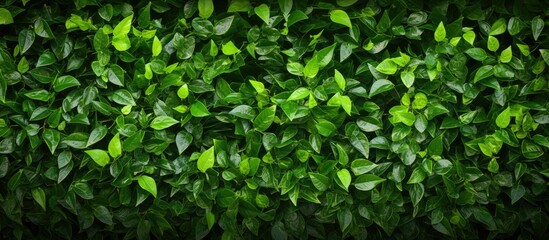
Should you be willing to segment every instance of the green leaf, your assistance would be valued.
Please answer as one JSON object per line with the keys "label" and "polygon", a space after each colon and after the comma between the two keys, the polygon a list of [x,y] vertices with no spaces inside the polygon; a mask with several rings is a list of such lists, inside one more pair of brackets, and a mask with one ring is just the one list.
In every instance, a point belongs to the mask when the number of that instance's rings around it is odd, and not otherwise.
{"label": "green leaf", "polygon": [[338,10],[334,10],[330,11],[330,18],[332,22],[346,26],[350,28],[352,28],[352,25],[350,19],[348,15],[345,11],[336,9]]}
{"label": "green leaf", "polygon": [[478,69],[477,70],[473,79],[474,84],[475,83],[481,80],[489,77],[493,75],[493,66],[491,65],[487,65],[483,66]]}
{"label": "green leaf", "polygon": [[310,90],[306,88],[302,87],[299,88],[293,91],[291,95],[289,96],[287,100],[290,101],[298,100],[303,99],[309,96],[310,92]]}
{"label": "green leaf", "polygon": [[314,187],[318,189],[318,190],[322,192],[327,190],[329,186],[330,180],[328,177],[319,173],[309,173],[309,176]]}
{"label": "green leaf", "polygon": [[233,55],[240,52],[240,50],[236,47],[232,41],[230,41],[225,44],[222,45],[222,50],[223,54],[228,55]]}
{"label": "green leaf", "polygon": [[230,114],[243,119],[252,120],[257,114],[257,113],[251,106],[247,105],[239,105],[231,110],[229,113]]}
{"label": "green leaf", "polygon": [[112,158],[116,158],[120,156],[122,153],[122,145],[120,139],[119,133],[116,133],[114,137],[111,140],[108,145],[108,151],[109,153]]}
{"label": "green leaf", "polygon": [[108,209],[104,206],[101,205],[94,208],[94,215],[98,220],[107,225],[113,225],[112,216],[112,215]]}
{"label": "green leaf", "polygon": [[444,40],[445,40],[446,36],[446,30],[444,25],[442,21],[438,24],[438,25],[434,33],[434,37],[435,41],[440,42]]}
{"label": "green leaf", "polygon": [[511,118],[511,111],[510,107],[508,107],[498,115],[496,119],[496,125],[501,128],[508,128],[506,127],[510,124]]}
{"label": "green leaf", "polygon": [[61,76],[55,79],[53,86],[53,87],[56,92],[60,92],[64,90],[72,87],[79,86],[81,85],[79,81],[74,77],[69,75],[63,75],[65,76]]}
{"label": "green leaf", "polygon": [[36,64],[36,67],[48,66],[56,62],[57,60],[54,53],[49,51],[46,52],[40,55]]}
{"label": "green leaf", "polygon": [[397,70],[397,66],[393,60],[389,58],[386,59],[381,62],[381,63],[377,65],[376,70],[384,74],[391,75],[395,74]]}
{"label": "green leaf", "polygon": [[390,90],[394,88],[394,84],[388,80],[382,79],[380,80],[378,80],[373,83],[369,93],[369,97],[371,98],[376,95]]}
{"label": "green leaf", "polygon": [[533,18],[531,22],[531,28],[534,39],[535,40],[537,41],[539,37],[543,30],[544,26],[544,20],[539,17],[541,16],[537,16]]}
{"label": "green leaf", "polygon": [[129,37],[126,35],[116,35],[113,37],[112,44],[115,48],[117,51],[121,51],[121,52],[129,50],[131,46],[131,43]]}
{"label": "green leaf", "polygon": [[55,151],[60,142],[61,137],[60,136],[60,132],[56,130],[50,129],[46,129],[42,134],[42,138],[45,142],[47,146],[51,153],[52,154],[54,154]]}
{"label": "green leaf", "polygon": [[229,6],[228,8],[228,12],[247,12],[252,9],[252,5],[250,4],[249,0],[233,0],[235,1],[231,1]]}
{"label": "green leaf", "polygon": [[10,11],[4,8],[0,8],[0,25],[6,25],[14,23],[14,21],[12,15]]}
{"label": "green leaf", "polygon": [[184,84],[178,89],[177,93],[178,97],[182,99],[186,99],[189,95],[189,89],[188,84]]}
{"label": "green leaf", "polygon": [[20,31],[18,37],[19,49],[20,47],[21,54],[23,54],[29,50],[32,46],[35,40],[35,32],[28,29],[24,29]]}
{"label": "green leaf", "polygon": [[199,15],[200,17],[205,19],[209,18],[212,14],[214,10],[214,5],[212,1],[213,0],[198,0],[198,7]]}
{"label": "green leaf", "polygon": [[360,176],[356,178],[354,184],[356,189],[357,189],[361,191],[369,191],[373,189],[379,184],[387,180],[372,174],[366,174]]}
{"label": "green leaf", "polygon": [[201,154],[197,162],[197,166],[200,171],[204,173],[209,169],[213,167],[215,161],[215,157],[214,146],[212,146]]}
{"label": "green leaf", "polygon": [[435,156],[441,156],[443,151],[443,142],[442,140],[443,134],[441,134],[433,139],[429,144],[427,149],[430,155]]}
{"label": "green leaf", "polygon": [[471,48],[464,52],[467,54],[472,58],[478,61],[484,61],[488,56],[485,50],[481,48]]}
{"label": "green leaf", "polygon": [[319,65],[319,61],[316,56],[313,56],[307,63],[303,69],[303,72],[304,76],[310,78],[314,78],[317,74],[319,71],[320,66]]}
{"label": "green leaf", "polygon": [[162,130],[170,127],[178,123],[179,123],[179,121],[171,117],[167,116],[159,116],[155,118],[154,118],[149,126],[155,130]]}
{"label": "green leaf", "polygon": [[120,89],[116,91],[115,91],[113,95],[112,96],[112,100],[118,104],[125,106],[129,105],[132,106],[136,106],[136,104],[130,92],[124,89]]}
{"label": "green leaf", "polygon": [[474,41],[476,37],[476,35],[474,31],[468,31],[463,34],[463,38],[471,45],[475,44],[474,43]]}
{"label": "green leaf", "polygon": [[87,140],[86,147],[88,147],[98,142],[103,139],[106,135],[108,131],[108,128],[103,125],[98,125],[92,130]]}
{"label": "green leaf", "polygon": [[151,194],[156,198],[157,198],[157,186],[155,180],[151,177],[146,175],[143,175],[136,177],[139,186],[144,190],[150,193]]}
{"label": "green leaf", "polygon": [[108,154],[106,151],[98,149],[94,149],[92,150],[86,150],[85,153],[91,157],[93,161],[97,163],[99,166],[103,167],[109,163],[110,159]]}
{"label": "green leaf", "polygon": [[259,131],[265,131],[270,127],[274,120],[276,111],[276,105],[273,105],[273,106],[263,109],[257,116],[253,121],[253,126]]}
{"label": "green leaf", "polygon": [[345,79],[341,73],[336,69],[334,71],[334,79],[336,82],[339,88],[344,91],[345,89],[346,83]]}
{"label": "green leaf", "polygon": [[153,40],[152,49],[152,56],[155,57],[159,55],[162,51],[162,44],[156,35]]}
{"label": "green leaf", "polygon": [[254,13],[262,19],[267,25],[271,23],[269,21],[270,19],[270,10],[269,6],[265,4],[261,4],[260,6],[254,8]]}
{"label": "green leaf", "polygon": [[320,50],[315,54],[318,61],[318,64],[319,68],[323,68],[327,66],[331,61],[332,63],[333,55],[336,45],[336,43],[333,44]]}
{"label": "green leaf", "polygon": [[506,48],[506,49],[501,52],[499,59],[499,61],[503,63],[507,63],[511,61],[512,57],[512,50],[511,46],[510,46]]}
{"label": "green leaf", "polygon": [[[45,212],[46,210],[46,198],[45,191],[40,187],[36,188],[34,188],[31,190],[31,194],[33,198],[41,207]],[[1,11],[0,13],[1,15]]]}
{"label": "green leaf", "polygon": [[490,33],[488,33],[492,36],[499,35],[504,33],[507,27],[507,23],[505,19],[504,18],[500,18],[491,26],[490,31]]}
{"label": "green leaf", "polygon": [[487,43],[487,47],[489,50],[494,52],[498,50],[499,48],[499,43],[498,39],[492,36],[489,36],[488,39]]}
{"label": "green leaf", "polygon": [[370,161],[363,159],[355,159],[351,164],[351,169],[354,174],[356,176],[364,174],[369,172],[376,168],[378,165]]}
{"label": "green leaf", "polygon": [[205,117],[211,115],[211,114],[204,104],[200,101],[196,101],[191,104],[190,109],[191,115],[195,117]]}
{"label": "green leaf", "polygon": [[133,13],[132,13],[119,22],[115,27],[112,32],[115,38],[118,36],[125,36],[130,32],[131,28],[131,24],[133,20]]}
{"label": "green leaf", "polygon": [[401,71],[400,78],[403,83],[407,88],[411,88],[413,86],[415,79],[415,75],[413,72],[409,71]]}
{"label": "green leaf", "polygon": [[545,63],[549,65],[549,50],[545,49],[541,49],[539,50],[541,55],[545,62]]}
{"label": "green leaf", "polygon": [[328,137],[332,135],[337,129],[337,128],[333,123],[329,121],[324,119],[321,119],[317,121],[317,124],[315,124],[316,129],[317,129],[319,134],[323,136]]}

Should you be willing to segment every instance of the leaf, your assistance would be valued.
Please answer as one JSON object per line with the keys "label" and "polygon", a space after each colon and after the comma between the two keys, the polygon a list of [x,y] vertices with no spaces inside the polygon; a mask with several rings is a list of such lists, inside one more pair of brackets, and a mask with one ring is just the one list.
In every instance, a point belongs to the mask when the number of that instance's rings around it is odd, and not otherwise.
{"label": "leaf", "polygon": [[303,69],[303,75],[306,77],[310,78],[314,78],[317,74],[319,71],[320,66],[319,65],[319,61],[315,55],[314,57],[309,60]]}
{"label": "leaf", "polygon": [[494,52],[498,50],[499,48],[499,43],[498,39],[492,36],[489,36],[488,39],[487,43],[487,47],[489,50]]}
{"label": "leaf", "polygon": [[498,115],[496,119],[496,125],[501,128],[508,128],[506,127],[510,124],[511,118],[511,111],[510,107],[508,107]]}
{"label": "leaf", "polygon": [[489,35],[493,36],[503,34],[505,31],[507,27],[507,23],[505,19],[504,18],[500,18],[491,26]]}
{"label": "leaf", "polygon": [[300,87],[292,92],[292,94],[288,97],[287,101],[293,101],[303,99],[309,96],[310,92],[310,90],[306,88],[302,87]]}
{"label": "leaf", "polygon": [[467,54],[472,58],[478,61],[484,61],[488,56],[485,50],[481,48],[471,48],[464,52]]}
{"label": "leaf", "polygon": [[156,198],[157,198],[157,186],[155,180],[151,177],[146,175],[142,175],[137,177],[136,177],[139,186],[144,190],[150,193]]}
{"label": "leaf", "polygon": [[178,97],[182,99],[186,99],[188,97],[189,93],[189,89],[188,84],[184,84],[178,89],[177,93]]}
{"label": "leaf", "polygon": [[255,110],[250,106],[246,105],[239,105],[228,113],[237,117],[249,120],[252,120],[257,114]]}
{"label": "leaf", "polygon": [[384,74],[391,75],[395,74],[397,70],[397,66],[392,59],[388,58],[384,60],[381,63],[376,66],[376,70]]}
{"label": "leaf", "polygon": [[162,51],[162,44],[156,35],[153,40],[152,49],[152,56],[155,57],[159,55]]}
{"label": "leaf", "polygon": [[21,53],[22,54],[23,54],[29,50],[32,46],[35,40],[35,32],[28,29],[24,29],[20,31],[18,37],[18,41]]}
{"label": "leaf", "polygon": [[113,95],[112,96],[112,100],[117,103],[121,105],[127,106],[128,105],[132,106],[136,106],[136,104],[130,92],[124,89],[120,89],[116,91],[115,91]]}
{"label": "leaf", "polygon": [[205,19],[209,18],[212,14],[214,10],[214,5],[212,1],[213,0],[198,0],[198,7],[199,15],[200,17]]}
{"label": "leaf", "polygon": [[91,157],[94,162],[96,162],[99,166],[103,167],[109,163],[110,161],[110,159],[108,154],[106,151],[98,149],[94,149],[92,150],[88,150],[84,151],[85,153]]}
{"label": "leaf", "polygon": [[213,167],[215,160],[214,146],[212,146],[201,154],[197,162],[197,166],[200,171],[204,173],[209,169]]}
{"label": "leaf", "polygon": [[430,155],[435,156],[441,156],[443,151],[443,146],[442,139],[443,135],[441,134],[433,139],[429,144],[427,149]]}
{"label": "leaf", "polygon": [[42,138],[43,138],[47,146],[51,153],[53,155],[58,146],[60,141],[60,132],[59,132],[56,130],[50,129],[46,129],[42,134]]}
{"label": "leaf", "polygon": [[176,135],[175,140],[179,155],[180,154],[182,154],[191,144],[194,138],[193,138],[192,134],[189,133],[185,131],[181,131]]}
{"label": "leaf", "polygon": [[36,188],[34,188],[31,190],[31,194],[33,198],[41,207],[45,212],[46,210],[46,198],[45,191],[40,187]]}
{"label": "leaf", "polygon": [[112,158],[116,158],[120,156],[122,153],[122,145],[120,139],[119,133],[116,133],[114,137],[111,140],[108,145],[108,151],[109,153]]}
{"label": "leaf", "polygon": [[332,135],[337,129],[335,125],[331,122],[324,119],[320,119],[315,126],[319,134],[323,136],[328,137]]}
{"label": "leaf", "polygon": [[400,78],[403,83],[407,88],[411,88],[413,86],[415,79],[415,75],[413,72],[407,71],[401,71]]}
{"label": "leaf", "polygon": [[491,65],[487,65],[483,66],[478,69],[477,70],[474,77],[473,82],[475,83],[481,80],[489,77],[493,75],[493,66]]}
{"label": "leaf", "polygon": [[345,191],[349,191],[349,187],[351,184],[351,173],[348,172],[350,171],[346,169],[342,169],[337,172],[337,176],[339,180],[342,183],[345,190]]}
{"label": "leaf", "polygon": [[442,21],[438,24],[438,25],[434,33],[434,37],[435,41],[440,42],[444,40],[445,40],[446,36],[446,30],[444,25]]}
{"label": "leaf", "polygon": [[541,49],[539,50],[541,55],[545,62],[545,63],[549,65],[549,50],[545,49]]}
{"label": "leaf", "polygon": [[133,18],[133,13],[132,13],[119,22],[115,27],[112,32],[115,37],[119,36],[123,36],[127,35],[130,31],[131,29],[131,25]]}
{"label": "leaf", "polygon": [[211,114],[204,104],[200,101],[196,101],[191,104],[190,109],[191,115],[195,117],[205,117],[211,115]]}
{"label": "leaf", "polygon": [[257,116],[253,121],[253,126],[259,131],[266,131],[271,125],[273,123],[276,111],[276,105],[273,105],[273,106],[263,109]]}
{"label": "leaf", "polygon": [[334,79],[336,82],[339,88],[344,91],[345,89],[346,83],[345,79],[341,73],[336,69],[334,69]]}
{"label": "leaf", "polygon": [[370,161],[363,159],[355,159],[351,164],[351,169],[354,174],[356,176],[364,174],[369,172],[376,168],[378,165]]}
{"label": "leaf", "polygon": [[4,8],[0,8],[0,25],[6,25],[14,23],[14,21],[12,15],[10,11]]}
{"label": "leaf", "polygon": [[509,47],[508,47],[502,51],[499,58],[500,62],[505,63],[507,63],[511,61],[512,57],[512,49],[510,45]]}
{"label": "leaf", "polygon": [[178,123],[179,123],[179,121],[171,117],[167,116],[159,116],[155,118],[154,118],[149,126],[155,130],[162,130],[170,127]]}
{"label": "leaf", "polygon": [[268,25],[270,24],[269,19],[270,21],[270,10],[269,6],[265,4],[261,4],[260,6],[254,8],[254,13],[258,16]]}
{"label": "leaf", "polygon": [[372,174],[366,174],[360,176],[356,178],[354,184],[355,188],[356,188],[361,191],[369,191],[373,189],[379,184],[387,180]]}
{"label": "leaf", "polygon": [[40,55],[36,64],[36,67],[48,66],[56,62],[57,60],[54,53],[49,51],[46,52]]}
{"label": "leaf", "polygon": [[107,127],[106,127],[103,125],[98,125],[92,130],[87,141],[86,146],[87,147],[88,147],[98,142],[103,139],[106,135],[108,131]]}
{"label": "leaf", "polygon": [[74,77],[69,75],[65,75],[57,78],[56,79],[54,82],[53,87],[56,92],[60,92],[66,89],[77,86],[80,86],[80,82]]}
{"label": "leaf", "polygon": [[543,30],[544,26],[544,20],[539,17],[541,16],[537,16],[533,18],[531,22],[531,28],[534,39],[535,40],[537,41],[539,37]]}
{"label": "leaf", "polygon": [[352,25],[349,17],[345,11],[341,10],[333,10],[331,11],[330,12],[330,18],[332,22],[346,26],[350,28],[352,28]]}
{"label": "leaf", "polygon": [[319,68],[323,68],[327,66],[331,61],[332,63],[333,55],[336,45],[336,43],[333,44],[320,50],[315,54],[318,61],[318,64]]}
{"label": "leaf", "polygon": [[350,137],[350,141],[351,145],[361,153],[365,158],[369,158],[370,146],[369,140],[368,139],[365,134],[364,134],[360,132],[356,134],[354,134]]}
{"label": "leaf", "polygon": [[369,93],[369,97],[371,98],[376,95],[390,90],[394,88],[394,84],[391,82],[387,80],[383,79],[375,81],[373,83]]}
{"label": "leaf", "polygon": [[223,54],[228,55],[233,55],[240,52],[240,50],[236,47],[232,41],[230,41],[225,44],[222,45],[222,50]]}
{"label": "leaf", "polygon": [[94,215],[98,220],[107,225],[113,225],[112,216],[112,215],[108,209],[104,206],[101,205],[94,208]]}
{"label": "leaf", "polygon": [[330,180],[328,177],[319,173],[309,173],[309,176],[312,182],[314,187],[318,189],[318,190],[322,192],[327,190],[329,186]]}

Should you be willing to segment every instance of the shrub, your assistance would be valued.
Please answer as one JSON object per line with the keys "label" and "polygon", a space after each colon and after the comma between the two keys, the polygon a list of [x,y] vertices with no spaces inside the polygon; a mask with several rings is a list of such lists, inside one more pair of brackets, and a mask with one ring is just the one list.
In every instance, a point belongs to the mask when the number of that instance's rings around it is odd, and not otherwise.
{"label": "shrub", "polygon": [[545,24],[548,12],[541,1],[494,1],[348,0],[326,1],[173,0],[135,1],[134,5],[116,0],[74,0],[48,1],[8,0],[0,4],[0,212],[0,237],[5,239],[100,238],[222,238],[226,239],[387,238],[403,239],[442,238],[473,239],[511,238],[534,239],[547,235],[549,118],[548,87],[549,42]]}

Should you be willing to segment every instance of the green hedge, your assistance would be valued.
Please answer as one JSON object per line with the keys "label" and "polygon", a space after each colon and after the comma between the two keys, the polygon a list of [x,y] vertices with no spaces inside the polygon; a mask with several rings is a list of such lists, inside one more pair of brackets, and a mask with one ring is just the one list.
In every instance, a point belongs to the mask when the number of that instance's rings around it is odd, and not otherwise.
{"label": "green hedge", "polygon": [[474,239],[510,238],[533,239],[548,235],[549,120],[548,101],[549,38],[546,25],[549,11],[543,1],[391,0],[289,0],[267,1],[245,0],[140,0],[131,5],[120,0],[68,0],[50,1],[5,0],[0,5],[0,238],[5,239],[144,239],[151,238],[296,239],[319,238],[396,239],[441,238]]}

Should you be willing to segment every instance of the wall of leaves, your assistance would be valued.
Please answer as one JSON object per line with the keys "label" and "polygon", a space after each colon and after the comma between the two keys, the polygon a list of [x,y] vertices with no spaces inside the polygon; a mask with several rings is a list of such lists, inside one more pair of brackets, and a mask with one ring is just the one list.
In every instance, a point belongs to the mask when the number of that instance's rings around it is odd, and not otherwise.
{"label": "wall of leaves", "polygon": [[441,238],[470,239],[536,239],[548,235],[549,121],[548,87],[549,41],[547,26],[549,11],[543,1],[391,0],[271,0],[153,0],[129,1],[113,0],[67,0],[51,1],[8,0],[0,2],[0,239],[146,239],[150,238],[185,239],[217,238],[226,239],[408,239]]}

